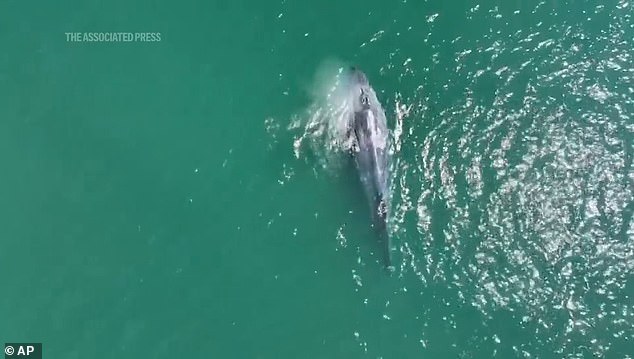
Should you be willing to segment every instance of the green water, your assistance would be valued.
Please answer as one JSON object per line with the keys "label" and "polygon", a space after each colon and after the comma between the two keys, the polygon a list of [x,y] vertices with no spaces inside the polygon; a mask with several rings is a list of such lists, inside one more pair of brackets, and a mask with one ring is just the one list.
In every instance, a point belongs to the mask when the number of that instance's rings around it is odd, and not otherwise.
{"label": "green water", "polygon": [[[634,171],[632,164],[634,129],[634,4],[627,1],[321,1],[112,2],[34,2],[9,0],[0,3],[0,246],[0,341],[44,343],[44,358],[631,358],[634,353]],[[329,155],[313,146],[304,128],[316,109],[311,94],[324,62],[359,65],[369,76],[394,130],[391,215],[396,267],[392,274],[383,270],[366,203],[352,167],[321,167]],[[67,42],[65,32],[120,32],[161,32],[161,42],[91,43]]]}

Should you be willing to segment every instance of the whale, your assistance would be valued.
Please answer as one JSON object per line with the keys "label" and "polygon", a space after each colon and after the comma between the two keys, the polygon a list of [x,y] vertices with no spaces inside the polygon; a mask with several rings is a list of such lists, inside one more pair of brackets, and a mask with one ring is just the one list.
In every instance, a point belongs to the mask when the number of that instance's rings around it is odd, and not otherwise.
{"label": "whale", "polygon": [[349,87],[348,91],[350,107],[346,133],[350,144],[350,152],[355,164],[359,177],[361,185],[370,204],[372,225],[376,230],[384,252],[384,262],[387,268],[391,266],[391,242],[387,227],[388,205],[389,198],[388,147],[389,135],[385,113],[365,73],[352,66],[349,70]]}

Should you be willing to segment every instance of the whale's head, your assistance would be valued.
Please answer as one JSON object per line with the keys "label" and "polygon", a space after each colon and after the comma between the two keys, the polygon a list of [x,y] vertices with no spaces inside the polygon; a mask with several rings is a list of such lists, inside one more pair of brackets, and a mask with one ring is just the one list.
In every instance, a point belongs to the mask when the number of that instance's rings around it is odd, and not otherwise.
{"label": "whale's head", "polygon": [[366,76],[363,72],[359,70],[354,67],[350,67],[350,72],[351,82],[359,86],[369,86],[369,83]]}
{"label": "whale's head", "polygon": [[365,74],[361,71],[353,67],[350,70],[350,75],[349,79],[350,85],[350,93],[352,97],[352,103],[354,112],[360,112],[369,110],[372,108],[380,107],[378,100]]}

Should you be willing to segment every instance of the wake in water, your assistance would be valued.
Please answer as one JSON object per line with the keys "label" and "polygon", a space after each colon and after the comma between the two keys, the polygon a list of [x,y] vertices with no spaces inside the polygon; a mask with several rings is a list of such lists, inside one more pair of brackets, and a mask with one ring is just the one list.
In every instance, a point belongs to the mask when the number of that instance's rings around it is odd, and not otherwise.
{"label": "wake in water", "polygon": [[331,172],[339,170],[343,164],[353,145],[353,140],[348,134],[349,119],[353,114],[353,106],[348,91],[348,84],[349,76],[341,65],[336,63],[328,63],[319,70],[316,76],[315,83],[311,89],[311,103],[303,113],[294,117],[289,126],[289,130],[302,132],[294,140],[294,152],[297,159],[304,157],[308,151],[315,156],[320,166],[324,169]]}

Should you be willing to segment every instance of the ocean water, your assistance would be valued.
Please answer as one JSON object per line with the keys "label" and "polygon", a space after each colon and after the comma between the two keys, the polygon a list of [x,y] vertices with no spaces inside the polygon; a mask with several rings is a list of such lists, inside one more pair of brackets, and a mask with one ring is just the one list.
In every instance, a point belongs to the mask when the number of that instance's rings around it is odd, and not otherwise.
{"label": "ocean water", "polygon": [[[632,165],[634,130],[634,4],[627,0],[469,1],[187,1],[178,3],[109,1],[31,3],[11,0],[0,3],[0,195],[0,341],[43,343],[44,358],[632,358],[634,354],[634,172]],[[386,111],[392,142],[390,221],[395,269],[386,272],[354,168],[314,126],[333,120],[323,99],[339,66],[359,66],[367,75]],[[98,42],[69,41],[68,32],[160,32],[160,41]]]}

